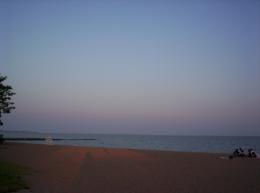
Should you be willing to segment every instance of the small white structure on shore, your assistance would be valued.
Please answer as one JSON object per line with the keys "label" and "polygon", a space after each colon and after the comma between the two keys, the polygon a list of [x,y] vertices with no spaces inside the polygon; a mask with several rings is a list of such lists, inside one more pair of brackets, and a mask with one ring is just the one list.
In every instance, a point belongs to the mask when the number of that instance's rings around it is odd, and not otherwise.
{"label": "small white structure on shore", "polygon": [[52,137],[48,136],[45,138],[46,144],[47,145],[54,145],[54,141],[53,141]]}

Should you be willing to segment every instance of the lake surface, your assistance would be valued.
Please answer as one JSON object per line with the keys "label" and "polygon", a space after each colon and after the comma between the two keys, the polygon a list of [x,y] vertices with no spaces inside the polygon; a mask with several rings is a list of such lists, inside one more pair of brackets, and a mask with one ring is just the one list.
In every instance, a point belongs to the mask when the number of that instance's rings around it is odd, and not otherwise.
{"label": "lake surface", "polygon": [[[53,141],[55,144],[60,145],[84,146],[99,147],[126,148],[137,149],[160,150],[180,151],[195,152],[211,152],[228,153],[232,152],[234,148],[241,147],[247,150],[247,148],[253,148],[256,152],[260,153],[260,137],[251,137],[229,136],[179,136],[157,135],[132,135],[110,134],[73,134],[51,133],[22,132],[16,132],[4,131],[3,134],[7,137],[45,137],[50,136],[53,138],[60,138],[69,140]],[[45,144],[45,141],[22,141],[28,143],[36,143]],[[94,140],[70,140],[68,139],[77,139],[83,139],[81,138],[96,139]]]}

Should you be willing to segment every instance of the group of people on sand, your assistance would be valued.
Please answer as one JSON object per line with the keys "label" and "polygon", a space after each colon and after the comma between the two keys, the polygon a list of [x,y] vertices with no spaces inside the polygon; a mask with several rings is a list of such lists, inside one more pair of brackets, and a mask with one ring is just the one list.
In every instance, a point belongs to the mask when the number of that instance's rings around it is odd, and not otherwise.
{"label": "group of people on sand", "polygon": [[229,160],[230,159],[238,157],[245,157],[252,158],[256,158],[257,156],[253,149],[252,148],[248,149],[248,151],[247,155],[241,147],[238,148],[236,148],[232,154],[232,155],[229,156]]}

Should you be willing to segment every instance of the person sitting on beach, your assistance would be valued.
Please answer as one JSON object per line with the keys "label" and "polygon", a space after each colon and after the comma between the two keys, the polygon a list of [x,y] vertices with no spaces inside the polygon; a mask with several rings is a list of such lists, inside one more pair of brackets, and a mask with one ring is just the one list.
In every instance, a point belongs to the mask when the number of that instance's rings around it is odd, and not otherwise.
{"label": "person sitting on beach", "polygon": [[233,154],[229,156],[229,160],[230,159],[237,157],[246,157],[246,156],[243,149],[240,147],[238,148],[236,148],[233,153]]}
{"label": "person sitting on beach", "polygon": [[239,148],[239,157],[245,157],[246,156],[243,149],[240,147]]}
{"label": "person sitting on beach", "polygon": [[238,148],[236,148],[232,154],[232,155],[229,156],[229,159],[236,158],[234,157],[239,157],[240,153]]}
{"label": "person sitting on beach", "polygon": [[234,153],[233,151],[233,156],[236,157],[238,157],[240,154],[239,149],[235,149]]}
{"label": "person sitting on beach", "polygon": [[253,149],[249,148],[251,149],[248,149],[248,157],[252,158],[256,158],[257,157],[255,151],[254,153]]}

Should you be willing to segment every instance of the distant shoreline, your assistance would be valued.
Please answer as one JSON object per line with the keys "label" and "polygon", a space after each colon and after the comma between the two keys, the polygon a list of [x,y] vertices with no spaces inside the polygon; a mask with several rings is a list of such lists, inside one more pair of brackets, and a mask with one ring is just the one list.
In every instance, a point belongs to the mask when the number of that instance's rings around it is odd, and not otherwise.
{"label": "distant shoreline", "polygon": [[254,138],[256,137],[260,137],[260,135],[223,135],[217,134],[219,135],[205,134],[172,134],[166,133],[162,134],[156,133],[149,133],[151,134],[145,133],[98,133],[92,132],[94,133],[84,132],[68,132],[42,131],[23,130],[7,130],[9,129],[1,130],[0,128],[0,133],[11,133],[36,134],[41,134],[52,135],[50,134],[58,135],[62,134],[67,135],[82,135],[80,134],[87,135],[119,135],[140,136],[174,136],[179,137],[177,136],[184,137],[250,137]]}
{"label": "distant shoreline", "polygon": [[49,138],[54,144],[59,145],[90,147],[124,148],[146,150],[164,150],[169,151],[192,152],[224,153],[232,153],[235,148],[241,147],[247,152],[248,149],[252,148],[256,153],[260,153],[260,137],[236,137],[192,136],[176,136],[142,135],[123,135],[115,134],[117,135],[108,134],[110,135],[102,134],[61,134],[21,133],[12,132],[8,133],[3,133],[7,141],[30,143],[39,144],[45,144]]}
{"label": "distant shoreline", "polygon": [[[6,141],[44,141],[47,139],[45,138],[2,138]],[[63,140],[96,140],[96,139],[89,138],[89,139],[84,138],[80,139],[71,138],[71,139],[70,138],[66,139],[62,138],[64,139],[60,138],[53,138],[52,140],[60,141]]]}

